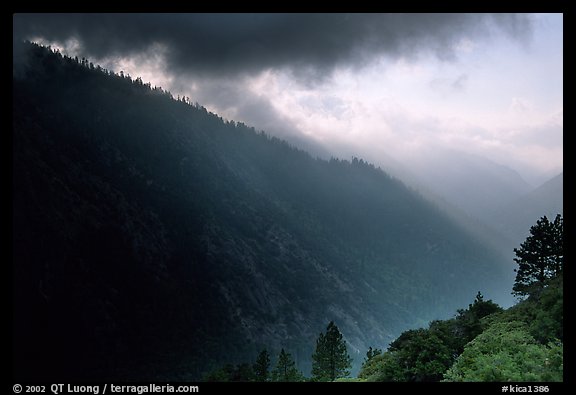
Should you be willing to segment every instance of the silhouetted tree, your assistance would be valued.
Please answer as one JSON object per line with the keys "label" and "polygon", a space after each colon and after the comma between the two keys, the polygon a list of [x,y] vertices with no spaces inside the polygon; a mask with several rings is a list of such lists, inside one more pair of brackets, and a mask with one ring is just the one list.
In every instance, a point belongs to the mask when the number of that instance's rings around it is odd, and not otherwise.
{"label": "silhouetted tree", "polygon": [[270,357],[266,349],[263,349],[259,354],[253,367],[255,377],[256,381],[260,381],[264,382],[269,381]]}
{"label": "silhouetted tree", "polygon": [[279,382],[292,382],[303,381],[304,377],[301,372],[296,369],[295,362],[290,353],[286,353],[284,349],[282,349],[279,355],[277,363],[272,373],[272,381]]}
{"label": "silhouetted tree", "polygon": [[334,381],[335,379],[348,376],[352,360],[347,351],[345,341],[337,326],[331,321],[327,327],[326,334],[320,334],[316,344],[316,349],[312,357],[313,361],[312,370],[313,379],[316,381]]}
{"label": "silhouetted tree", "polygon": [[559,213],[553,222],[550,222],[546,216],[542,217],[530,230],[530,235],[521,245],[519,249],[515,247],[514,251],[517,257],[513,260],[519,264],[518,269],[515,269],[516,277],[513,289],[513,294],[517,296],[529,296],[541,291],[545,286],[547,281],[562,273],[564,257],[563,252],[563,218]]}

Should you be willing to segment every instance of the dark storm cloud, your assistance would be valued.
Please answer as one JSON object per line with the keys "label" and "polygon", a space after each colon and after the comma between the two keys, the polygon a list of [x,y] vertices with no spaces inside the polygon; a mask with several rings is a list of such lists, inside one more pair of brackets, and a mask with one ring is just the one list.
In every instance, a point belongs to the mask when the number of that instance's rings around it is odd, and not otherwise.
{"label": "dark storm cloud", "polygon": [[454,56],[454,46],[461,38],[484,36],[498,30],[515,37],[528,35],[531,29],[530,17],[520,14],[284,14],[16,14],[14,18],[14,36],[18,39],[41,37],[49,41],[64,41],[73,37],[80,41],[83,55],[98,58],[117,55],[129,55],[143,52],[153,44],[162,44],[168,49],[167,64],[171,72],[195,75],[227,75],[256,72],[269,68],[287,68],[303,79],[313,79],[328,73],[338,66],[360,66],[379,54],[412,57],[423,50],[432,52],[441,59],[451,60]]}
{"label": "dark storm cloud", "polygon": [[[308,140],[295,123],[280,113],[269,99],[249,90],[249,77],[267,69],[281,69],[289,72],[298,82],[311,86],[326,80],[337,67],[362,67],[379,56],[415,58],[422,53],[432,54],[443,60],[454,60],[457,44],[464,38],[475,40],[503,34],[515,39],[525,39],[531,35],[531,20],[528,15],[506,14],[15,14],[13,30],[15,39],[43,39],[48,42],[64,43],[71,38],[77,40],[80,46],[73,49],[73,55],[85,56],[96,62],[103,61],[112,63],[120,57],[130,57],[145,70],[148,60],[154,64],[157,55],[164,59],[158,71],[174,78],[164,81],[163,88],[182,93],[228,117],[251,125],[287,140],[318,155],[328,155],[316,144]],[[456,81],[454,87],[464,86],[465,79]],[[105,63],[104,67],[120,71]]]}
{"label": "dark storm cloud", "polygon": [[[330,158],[330,154],[324,147],[303,135],[301,131],[294,125],[292,121],[278,111],[269,100],[251,92],[245,86],[243,81],[234,81],[226,78],[222,79],[208,79],[200,81],[195,81],[194,99],[211,108],[216,108],[220,114],[224,113],[229,118],[240,121],[281,138],[298,147],[307,151],[315,156]],[[187,82],[183,82],[179,89],[184,90]]]}

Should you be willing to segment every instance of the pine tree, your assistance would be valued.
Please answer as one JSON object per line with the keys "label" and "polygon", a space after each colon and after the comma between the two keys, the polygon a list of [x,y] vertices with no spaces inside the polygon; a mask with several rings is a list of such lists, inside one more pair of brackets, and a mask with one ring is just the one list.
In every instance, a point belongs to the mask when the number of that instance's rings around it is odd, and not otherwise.
{"label": "pine tree", "polygon": [[303,375],[297,369],[290,353],[286,353],[284,349],[282,349],[279,355],[278,360],[276,366],[272,372],[272,381],[279,382],[292,382],[303,381],[304,379]]}
{"label": "pine tree", "polygon": [[530,230],[530,235],[521,245],[519,249],[515,248],[514,251],[517,257],[513,260],[519,264],[518,269],[515,270],[516,274],[515,283],[513,287],[513,294],[517,296],[527,296],[532,295],[542,290],[548,280],[562,273],[564,257],[563,252],[563,221],[562,217],[559,213],[553,222],[550,222],[546,216],[542,217]]}
{"label": "pine tree", "polygon": [[256,380],[257,381],[265,382],[270,380],[269,379],[270,357],[266,349],[263,349],[259,354],[253,368]]}
{"label": "pine tree", "polygon": [[316,349],[312,357],[313,361],[312,370],[313,380],[318,381],[333,381],[338,378],[346,377],[350,374],[351,362],[352,360],[347,351],[345,342],[337,326],[331,321],[327,327],[326,334],[320,334],[316,344]]}

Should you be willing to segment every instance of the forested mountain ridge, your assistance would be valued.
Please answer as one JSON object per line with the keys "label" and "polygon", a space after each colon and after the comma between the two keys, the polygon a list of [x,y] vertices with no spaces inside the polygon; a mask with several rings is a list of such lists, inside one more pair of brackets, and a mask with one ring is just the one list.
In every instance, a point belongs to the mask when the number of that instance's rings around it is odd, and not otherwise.
{"label": "forested mountain ridge", "polygon": [[14,378],[187,380],[197,378],[223,361],[239,361],[260,351],[262,346],[290,351],[304,371],[309,366],[310,342],[327,321],[337,320],[358,363],[368,344],[385,344],[407,329],[450,314],[479,289],[496,301],[509,292],[512,275],[511,266],[467,234],[432,205],[397,180],[359,159],[322,161],[247,126],[223,119],[186,100],[176,100],[163,90],[99,68],[84,60],[71,59],[35,45],[23,44],[14,47],[13,96],[13,190]]}

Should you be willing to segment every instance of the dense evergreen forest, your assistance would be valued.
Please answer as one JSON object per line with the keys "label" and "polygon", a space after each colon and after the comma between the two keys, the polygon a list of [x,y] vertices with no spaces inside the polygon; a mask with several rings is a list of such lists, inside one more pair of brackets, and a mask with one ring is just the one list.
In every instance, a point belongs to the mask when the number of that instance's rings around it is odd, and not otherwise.
{"label": "dense evergreen forest", "polygon": [[[32,43],[14,45],[13,86],[13,323],[14,378],[24,380],[56,379],[197,380],[228,363],[235,365],[254,360],[266,348],[275,361],[284,349],[284,374],[309,376],[313,369],[315,341],[328,322],[334,321],[344,336],[351,361],[351,375],[357,373],[368,346],[390,344],[402,331],[450,316],[479,290],[491,299],[509,304],[513,265],[467,233],[432,204],[383,171],[358,158],[321,160],[241,123],[222,119],[199,105],[129,76],[105,70],[85,59],[73,59]],[[375,364],[363,367],[362,378],[380,374]],[[388,351],[373,359],[391,358]]]}
{"label": "dense evergreen forest", "polygon": [[563,218],[558,214],[554,222],[544,216],[531,229],[531,235],[515,252],[519,266],[513,292],[523,300],[506,311],[491,300],[485,300],[480,291],[467,309],[459,309],[453,318],[446,320],[433,320],[427,328],[413,329],[404,332],[390,344],[386,352],[381,349],[369,347],[357,378],[349,378],[350,359],[341,333],[333,322],[329,324],[325,335],[321,333],[313,356],[314,364],[311,377],[303,377],[283,348],[278,358],[274,372],[286,365],[287,357],[292,375],[270,374],[270,358],[267,350],[263,350],[253,366],[247,363],[236,366],[229,364],[204,376],[205,381],[280,381],[284,382],[321,381],[402,382],[563,382]]}

